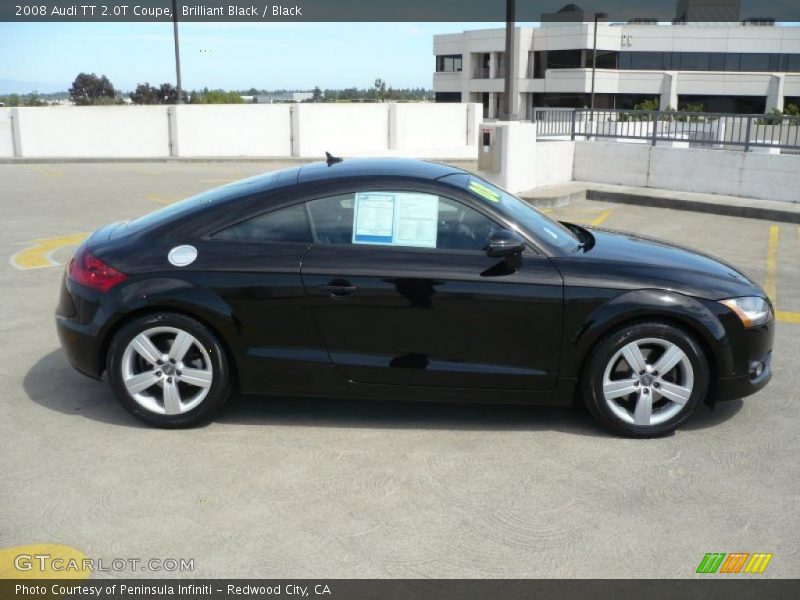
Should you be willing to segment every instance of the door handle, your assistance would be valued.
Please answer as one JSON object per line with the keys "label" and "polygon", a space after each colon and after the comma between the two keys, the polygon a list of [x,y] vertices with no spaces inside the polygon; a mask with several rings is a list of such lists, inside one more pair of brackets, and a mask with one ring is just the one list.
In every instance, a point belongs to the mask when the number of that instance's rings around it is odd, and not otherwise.
{"label": "door handle", "polygon": [[321,285],[318,289],[332,297],[340,297],[349,295],[356,291],[358,287],[351,285],[348,281],[342,280],[333,280],[327,285]]}

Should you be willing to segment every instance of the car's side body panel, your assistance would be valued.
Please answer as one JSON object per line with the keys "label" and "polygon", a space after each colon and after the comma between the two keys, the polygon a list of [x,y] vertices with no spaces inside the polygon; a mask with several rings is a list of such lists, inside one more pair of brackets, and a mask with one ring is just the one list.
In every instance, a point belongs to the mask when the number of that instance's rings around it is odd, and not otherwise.
{"label": "car's side body panel", "polygon": [[[248,394],[544,404],[570,404],[585,358],[606,334],[627,322],[657,318],[671,320],[699,338],[709,355],[721,397],[737,397],[762,388],[766,381],[751,382],[747,376],[750,360],[762,358],[772,347],[774,323],[746,331],[736,315],[713,299],[764,292],[727,265],[662,244],[596,231],[594,247],[562,257],[543,251],[529,231],[518,270],[478,252],[338,245],[244,243],[212,239],[212,233],[254,215],[329,195],[365,189],[402,189],[441,194],[471,206],[503,227],[515,226],[489,204],[477,202],[453,183],[459,170],[440,165],[407,163],[385,176],[379,161],[360,171],[355,161],[328,168],[323,165],[284,171],[263,185],[252,179],[214,192],[208,200],[180,209],[177,218],[140,228],[118,225],[90,238],[91,253],[128,275],[127,280],[104,295],[66,280],[57,312],[58,330],[71,363],[93,378],[102,375],[109,339],[125,319],[144,311],[173,310],[195,317],[218,335],[228,351],[241,391]],[[186,267],[175,267],[166,259],[171,247],[190,243],[198,249],[197,259]],[[327,286],[339,279],[356,288],[350,295],[333,298]]]}

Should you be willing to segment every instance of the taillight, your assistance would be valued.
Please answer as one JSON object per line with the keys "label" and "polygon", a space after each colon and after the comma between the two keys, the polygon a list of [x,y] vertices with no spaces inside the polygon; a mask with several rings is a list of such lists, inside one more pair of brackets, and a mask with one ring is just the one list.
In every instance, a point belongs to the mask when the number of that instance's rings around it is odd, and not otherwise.
{"label": "taillight", "polygon": [[68,275],[70,279],[79,284],[102,292],[106,292],[126,279],[126,275],[110,266],[94,256],[85,248],[80,248],[69,262],[68,269]]}

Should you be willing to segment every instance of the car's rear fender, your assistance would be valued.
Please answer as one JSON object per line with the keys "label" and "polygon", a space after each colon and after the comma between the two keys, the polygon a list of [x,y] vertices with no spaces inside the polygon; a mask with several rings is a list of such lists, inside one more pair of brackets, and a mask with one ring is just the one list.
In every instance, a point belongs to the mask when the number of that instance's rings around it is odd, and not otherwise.
{"label": "car's rear fender", "polygon": [[164,311],[171,311],[180,313],[196,319],[209,328],[217,336],[227,352],[232,373],[236,374],[235,356],[240,354],[243,343],[240,325],[231,307],[220,297],[207,288],[201,287],[184,279],[169,277],[154,277],[132,282],[121,291],[121,303],[106,321],[98,333],[101,340],[99,364],[104,365],[109,347],[115,333],[127,322],[143,314]]}

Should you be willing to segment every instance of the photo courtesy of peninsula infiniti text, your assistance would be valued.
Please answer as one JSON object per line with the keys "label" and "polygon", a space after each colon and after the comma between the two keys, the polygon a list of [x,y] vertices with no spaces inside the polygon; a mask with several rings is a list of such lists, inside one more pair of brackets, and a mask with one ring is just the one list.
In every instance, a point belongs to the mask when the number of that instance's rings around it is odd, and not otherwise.
{"label": "photo courtesy of peninsula infiniti text", "polygon": [[583,402],[600,424],[623,436],[652,437],[673,431],[688,420],[700,404],[750,396],[768,384],[775,324],[773,306],[762,289],[733,266],[699,253],[640,236],[552,221],[527,203],[464,170],[431,162],[398,158],[340,159],[329,156],[328,160],[260,175],[205,192],[144,216],[99,228],[78,248],[67,266],[56,312],[57,329],[67,357],[77,370],[96,379],[105,376],[122,405],[142,421],[159,427],[183,427],[205,422],[221,409],[232,390],[264,403],[272,396],[566,405]]}

